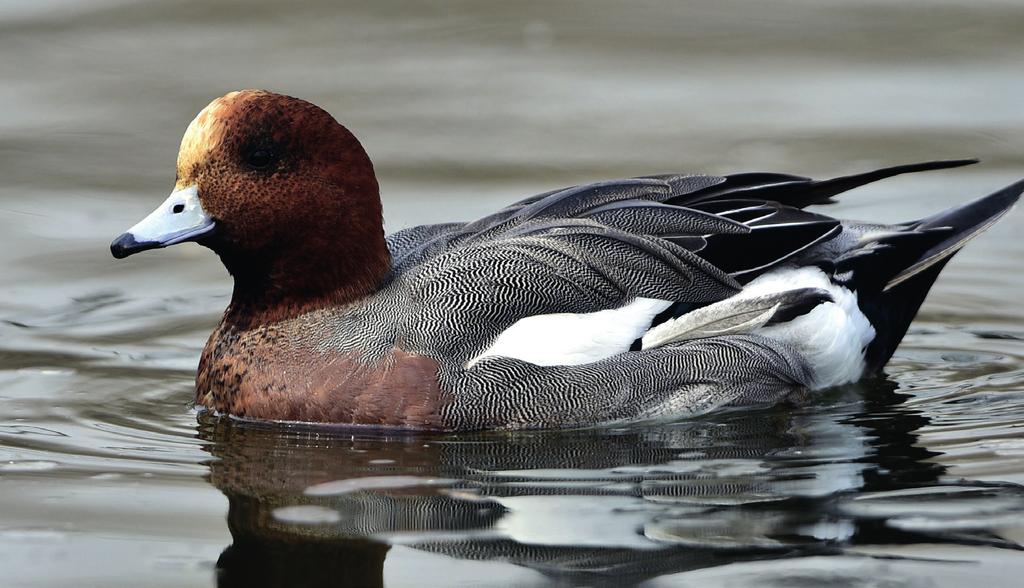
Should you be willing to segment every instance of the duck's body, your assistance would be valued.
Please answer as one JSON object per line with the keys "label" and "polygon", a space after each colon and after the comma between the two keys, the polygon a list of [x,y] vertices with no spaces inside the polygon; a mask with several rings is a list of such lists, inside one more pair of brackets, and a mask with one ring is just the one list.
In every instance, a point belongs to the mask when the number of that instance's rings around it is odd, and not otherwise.
{"label": "duck's body", "polygon": [[[964,161],[912,165],[821,182],[780,174],[744,174],[724,177],[675,175],[630,179],[575,187],[530,198],[475,222],[414,227],[383,238],[377,187],[368,158],[351,135],[316,107],[292,98],[251,90],[214,101],[189,127],[179,158],[177,196],[113,244],[115,256],[190,239],[217,250],[237,282],[232,302],[204,350],[197,379],[196,404],[225,414],[258,419],[377,425],[440,430],[577,426],[698,414],[723,406],[775,402],[790,394],[851,382],[880,369],[888,360],[945,262],[971,238],[992,224],[1016,202],[1024,183],[922,221],[886,226],[843,222],[802,209],[846,190],[899,173],[964,165]],[[174,210],[198,211],[196,218],[176,219]]]}

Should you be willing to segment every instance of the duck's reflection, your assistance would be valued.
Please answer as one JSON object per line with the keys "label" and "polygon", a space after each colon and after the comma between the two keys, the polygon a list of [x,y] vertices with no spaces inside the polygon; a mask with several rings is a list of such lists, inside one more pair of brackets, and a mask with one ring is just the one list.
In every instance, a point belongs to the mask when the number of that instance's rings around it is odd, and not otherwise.
{"label": "duck's reflection", "polygon": [[703,420],[619,430],[465,435],[451,437],[389,436],[318,429],[289,430],[204,418],[200,430],[212,455],[210,479],[230,500],[229,524],[234,543],[224,551],[218,564],[220,585],[379,586],[389,545],[399,544],[460,559],[508,561],[566,581],[617,584],[724,563],[833,551],[879,531],[869,518],[845,514],[839,503],[850,494],[934,484],[943,470],[927,459],[934,454],[915,445],[915,430],[927,423],[924,417],[900,406],[889,382],[881,380],[845,392],[826,406],[738,412]]}

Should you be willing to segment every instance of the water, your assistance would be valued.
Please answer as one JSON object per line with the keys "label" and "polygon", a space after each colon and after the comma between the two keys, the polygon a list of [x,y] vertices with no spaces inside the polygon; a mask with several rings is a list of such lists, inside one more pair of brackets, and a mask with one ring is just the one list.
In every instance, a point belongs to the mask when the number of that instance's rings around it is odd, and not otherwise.
{"label": "water", "polygon": [[177,142],[187,122],[212,97],[240,87],[266,87],[311,99],[337,115],[363,140],[379,169],[389,230],[423,222],[473,218],[531,193],[586,180],[677,170],[718,172],[768,169],[823,177],[916,160],[978,155],[982,166],[894,180],[851,194],[830,213],[893,221],[916,218],[1024,177],[1024,3],[998,0],[888,3],[864,1],[565,3],[536,2],[489,6],[460,2],[247,3],[0,1],[0,444],[0,586],[235,586],[240,585],[537,586],[555,584],[931,586],[1016,585],[1024,567],[1024,311],[1024,214],[1018,209],[949,265],[883,378],[829,393],[805,407],[741,411],[667,425],[577,432],[383,437],[361,432],[242,425],[198,416],[188,407],[197,355],[226,301],[230,283],[211,253],[191,244],[114,262],[107,243],[161,201],[171,187]]}

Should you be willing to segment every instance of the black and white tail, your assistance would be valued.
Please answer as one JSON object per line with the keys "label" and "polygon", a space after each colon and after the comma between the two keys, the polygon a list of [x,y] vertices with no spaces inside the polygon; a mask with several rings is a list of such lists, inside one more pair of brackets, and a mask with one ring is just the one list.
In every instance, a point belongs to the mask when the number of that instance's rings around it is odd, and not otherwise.
{"label": "black and white tail", "polygon": [[947,262],[972,239],[988,229],[1012,208],[1024,190],[1024,181],[1020,181],[994,193],[917,221],[892,226],[863,229],[856,245],[835,262],[837,275],[852,271],[852,278],[848,282],[857,292],[859,306],[875,328],[876,334],[865,354],[866,370],[872,372],[880,370],[892,355],[937,277]]}

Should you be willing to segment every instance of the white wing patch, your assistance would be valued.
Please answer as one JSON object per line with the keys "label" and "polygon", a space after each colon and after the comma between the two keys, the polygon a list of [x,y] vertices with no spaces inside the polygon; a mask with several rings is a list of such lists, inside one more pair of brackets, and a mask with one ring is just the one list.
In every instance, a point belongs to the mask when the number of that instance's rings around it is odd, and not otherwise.
{"label": "white wing patch", "polygon": [[[865,349],[875,336],[875,330],[859,308],[856,293],[834,283],[817,267],[779,269],[758,277],[733,297],[650,329],[652,319],[671,305],[669,301],[638,297],[620,308],[580,314],[564,313],[531,316],[519,320],[499,335],[489,348],[465,364],[467,370],[488,357],[508,357],[543,366],[578,365],[595,362],[627,351],[636,339],[643,338],[644,349],[679,340],[744,332],[757,333],[790,345],[803,357],[814,373],[814,388],[818,389],[856,381],[863,375]],[[828,291],[834,301],[822,303],[809,312],[790,321],[766,327],[762,326],[775,310],[770,303],[772,294],[802,288],[818,288]]]}
{"label": "white wing patch", "polygon": [[465,364],[467,370],[486,357],[507,357],[543,366],[578,365],[595,362],[628,351],[632,343],[648,330],[654,317],[671,306],[672,302],[647,298],[637,298],[622,307],[590,313],[562,313],[531,316],[521,319],[500,334],[489,348]]}

